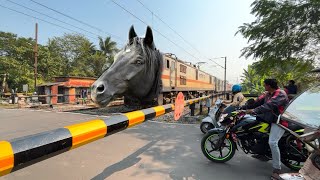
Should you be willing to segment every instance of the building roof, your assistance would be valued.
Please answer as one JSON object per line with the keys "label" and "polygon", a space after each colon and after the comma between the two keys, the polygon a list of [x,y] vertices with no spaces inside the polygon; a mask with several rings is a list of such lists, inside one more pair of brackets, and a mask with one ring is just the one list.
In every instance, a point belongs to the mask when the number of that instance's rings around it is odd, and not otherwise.
{"label": "building roof", "polygon": [[58,76],[53,78],[66,78],[79,79],[86,79],[97,80],[97,78],[93,77],[86,77],[72,76]]}
{"label": "building roof", "polygon": [[44,86],[48,86],[59,85],[63,85],[64,82],[48,82],[50,83],[46,83],[37,85],[37,87]]}

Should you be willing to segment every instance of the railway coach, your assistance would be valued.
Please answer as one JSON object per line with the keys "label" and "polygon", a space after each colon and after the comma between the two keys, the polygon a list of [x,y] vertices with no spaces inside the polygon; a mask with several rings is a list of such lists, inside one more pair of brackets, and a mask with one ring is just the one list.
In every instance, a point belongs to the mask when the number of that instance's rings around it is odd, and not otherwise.
{"label": "railway coach", "polygon": [[183,61],[177,58],[174,54],[167,53],[163,55],[162,87],[162,92],[158,99],[158,103],[161,104],[172,103],[178,92],[183,92],[187,100],[190,95],[197,96],[201,93],[205,93],[222,92],[224,89],[224,81],[217,78],[201,70],[195,65]]}

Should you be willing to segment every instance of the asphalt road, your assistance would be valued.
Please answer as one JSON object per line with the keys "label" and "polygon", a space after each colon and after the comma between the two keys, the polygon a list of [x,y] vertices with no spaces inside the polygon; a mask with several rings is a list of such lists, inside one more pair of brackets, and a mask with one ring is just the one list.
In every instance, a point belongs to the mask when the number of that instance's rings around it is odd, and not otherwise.
{"label": "asphalt road", "polygon": [[[198,125],[168,124],[156,122],[147,122],[88,144],[19,170],[0,178],[0,180],[15,179],[15,180],[56,179],[148,179],[154,180],[159,179],[191,180],[198,179],[205,180],[209,179],[226,180],[232,179],[245,180],[270,179],[269,176],[272,169],[271,162],[264,162],[254,159],[240,151],[228,162],[223,164],[219,164],[211,162],[205,158],[201,151],[200,142],[203,135],[200,130]],[[97,118],[96,116],[65,113],[47,112],[24,110],[10,110],[0,109],[0,140],[7,140],[23,136],[37,133]]]}

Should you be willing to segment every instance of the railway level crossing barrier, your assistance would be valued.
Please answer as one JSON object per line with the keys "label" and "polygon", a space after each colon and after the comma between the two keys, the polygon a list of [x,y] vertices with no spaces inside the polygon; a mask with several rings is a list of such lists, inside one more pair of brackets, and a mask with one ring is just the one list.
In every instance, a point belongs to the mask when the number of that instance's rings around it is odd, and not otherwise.
{"label": "railway level crossing barrier", "polygon": [[[36,134],[9,140],[0,141],[0,177],[7,174],[25,167],[43,160],[73,149],[112,134],[134,126],[156,117],[157,117],[170,112],[174,110],[174,104],[168,104],[166,105],[158,106],[146,109],[126,113],[106,118],[95,119],[89,121],[68,126]],[[215,94],[185,101],[185,106],[190,105],[214,96],[219,96],[222,94]]]}

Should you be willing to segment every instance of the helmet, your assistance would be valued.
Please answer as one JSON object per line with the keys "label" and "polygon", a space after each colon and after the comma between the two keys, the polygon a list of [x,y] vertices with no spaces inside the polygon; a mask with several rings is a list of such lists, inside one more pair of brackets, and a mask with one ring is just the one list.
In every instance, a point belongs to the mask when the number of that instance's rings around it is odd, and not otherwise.
{"label": "helmet", "polygon": [[232,86],[232,92],[235,92],[233,93],[237,92],[241,92],[242,90],[242,89],[241,85],[237,84],[236,84]]}

